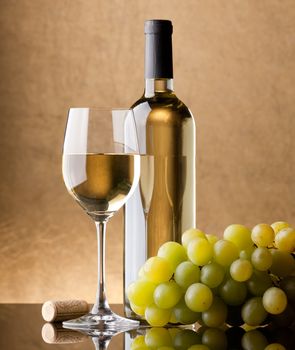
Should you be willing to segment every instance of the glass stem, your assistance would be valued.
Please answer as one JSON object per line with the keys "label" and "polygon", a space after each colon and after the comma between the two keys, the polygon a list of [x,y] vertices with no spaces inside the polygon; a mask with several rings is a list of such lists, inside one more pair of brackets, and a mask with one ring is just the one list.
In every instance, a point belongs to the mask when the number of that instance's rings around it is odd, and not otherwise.
{"label": "glass stem", "polygon": [[110,311],[109,305],[107,301],[105,287],[105,240],[106,226],[107,220],[103,221],[95,222],[97,230],[98,257],[98,285],[97,289],[96,302],[93,307],[91,312],[94,314],[98,314],[102,310],[106,311],[106,309]]}
{"label": "glass stem", "polygon": [[95,350],[106,350],[108,346],[109,342],[110,344],[111,337],[108,338],[107,336],[106,339],[103,335],[102,337],[93,337],[92,340],[95,346]]}

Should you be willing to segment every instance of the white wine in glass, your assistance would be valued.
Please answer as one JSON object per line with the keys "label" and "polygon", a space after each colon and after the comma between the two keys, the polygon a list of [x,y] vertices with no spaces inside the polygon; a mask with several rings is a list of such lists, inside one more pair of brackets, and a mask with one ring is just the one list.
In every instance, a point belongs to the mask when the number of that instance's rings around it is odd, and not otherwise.
{"label": "white wine in glass", "polygon": [[76,319],[63,322],[64,326],[69,328],[92,329],[98,329],[106,336],[125,330],[137,327],[139,322],[123,318],[112,311],[107,301],[105,289],[105,243],[106,223],[126,202],[132,194],[139,181],[140,169],[140,157],[138,153],[137,135],[132,110],[108,110],[85,108],[71,108],[69,112],[65,134],[62,166],[64,182],[69,192],[78,203],[94,221],[97,229],[98,243],[98,284],[96,301],[90,313]]}

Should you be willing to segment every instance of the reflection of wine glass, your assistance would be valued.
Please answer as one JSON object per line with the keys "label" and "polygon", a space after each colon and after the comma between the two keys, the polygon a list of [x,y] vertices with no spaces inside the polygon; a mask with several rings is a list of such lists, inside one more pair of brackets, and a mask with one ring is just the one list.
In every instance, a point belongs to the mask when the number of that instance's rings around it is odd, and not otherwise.
{"label": "reflection of wine glass", "polygon": [[90,313],[74,320],[63,322],[64,326],[78,328],[96,328],[113,331],[133,328],[137,326],[138,322],[123,318],[114,313],[110,308],[106,298],[104,277],[105,273],[105,239],[106,223],[126,202],[133,192],[138,183],[140,170],[140,158],[138,151],[136,132],[133,114],[132,110],[104,110],[85,108],[72,108],[69,112],[65,135],[63,153],[63,178],[69,192],[95,222],[97,230],[98,242],[98,284],[96,301]]}
{"label": "reflection of wine glass", "polygon": [[95,350],[103,350],[107,349],[110,342],[114,336],[122,332],[118,331],[111,331],[109,330],[105,331],[101,331],[98,329],[75,329],[64,329],[60,323],[45,323],[42,328],[41,334],[44,342],[50,344],[62,345],[69,344],[74,344],[83,342],[87,342],[90,337],[94,345]]}
{"label": "reflection of wine glass", "polygon": [[165,184],[167,196],[172,210],[173,222],[173,239],[176,241],[180,241],[181,233],[181,223],[179,219],[180,217],[183,201],[183,196],[185,187],[186,179],[186,157],[180,156],[166,156],[165,159]]}

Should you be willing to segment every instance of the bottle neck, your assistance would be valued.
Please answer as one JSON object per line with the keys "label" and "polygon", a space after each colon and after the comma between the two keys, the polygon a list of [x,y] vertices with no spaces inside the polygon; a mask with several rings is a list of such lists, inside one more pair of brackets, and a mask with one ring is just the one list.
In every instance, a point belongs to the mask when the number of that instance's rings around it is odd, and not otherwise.
{"label": "bottle neck", "polygon": [[146,79],[145,82],[145,91],[144,93],[145,97],[152,97],[159,93],[172,93],[173,91],[173,79],[171,78],[165,78],[159,79],[153,78],[155,79]]}

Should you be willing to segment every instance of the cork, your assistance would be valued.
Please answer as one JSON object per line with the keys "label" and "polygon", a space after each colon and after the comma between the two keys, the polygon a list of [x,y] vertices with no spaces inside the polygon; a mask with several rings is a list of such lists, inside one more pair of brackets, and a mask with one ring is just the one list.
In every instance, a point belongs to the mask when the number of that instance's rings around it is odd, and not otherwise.
{"label": "cork", "polygon": [[84,341],[88,338],[86,334],[78,332],[73,330],[65,329],[63,328],[61,323],[52,324],[50,323],[45,323],[42,328],[42,338],[46,343],[51,344],[60,344],[79,343]]}
{"label": "cork", "polygon": [[66,300],[64,301],[47,301],[43,304],[42,309],[42,315],[44,320],[48,322],[58,322],[77,318],[86,314],[89,310],[89,306],[85,300]]}

